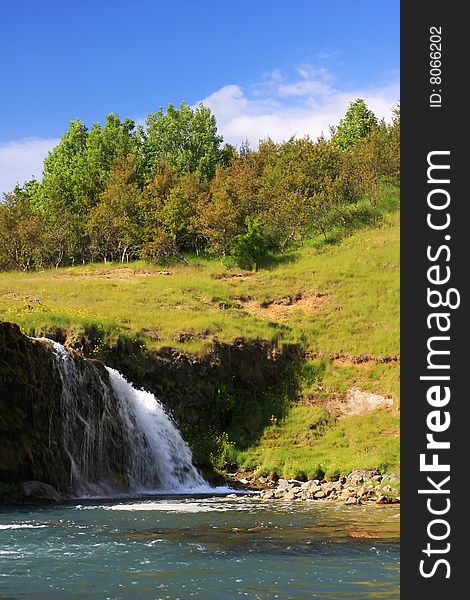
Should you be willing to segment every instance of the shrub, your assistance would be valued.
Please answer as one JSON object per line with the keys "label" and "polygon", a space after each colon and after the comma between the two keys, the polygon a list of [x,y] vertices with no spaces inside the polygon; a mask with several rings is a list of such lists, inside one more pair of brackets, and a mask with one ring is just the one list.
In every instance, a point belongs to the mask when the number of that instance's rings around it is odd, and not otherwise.
{"label": "shrub", "polygon": [[261,261],[266,257],[268,249],[268,241],[262,230],[261,224],[257,218],[252,220],[248,218],[246,220],[247,230],[245,234],[238,235],[233,238],[231,246],[231,254],[240,268],[251,270],[254,268],[258,270]]}
{"label": "shrub", "polygon": [[295,479],[299,481],[305,482],[308,481],[308,477],[305,471],[301,470],[296,472],[294,478]]}
{"label": "shrub", "polygon": [[320,480],[324,479],[325,475],[325,469],[323,465],[319,464],[317,465],[312,467],[309,472],[308,474],[308,478],[311,479],[318,479]]}

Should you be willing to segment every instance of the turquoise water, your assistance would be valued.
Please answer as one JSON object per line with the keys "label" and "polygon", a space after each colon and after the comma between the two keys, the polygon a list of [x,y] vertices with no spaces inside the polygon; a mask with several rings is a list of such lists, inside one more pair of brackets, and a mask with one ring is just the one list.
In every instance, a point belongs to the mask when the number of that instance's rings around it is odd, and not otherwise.
{"label": "turquoise water", "polygon": [[195,498],[168,497],[159,499],[86,503],[57,507],[0,509],[0,598],[57,599],[188,599],[219,600],[240,598],[259,599],[390,599],[399,598],[399,513],[396,507],[357,507],[335,506],[323,503],[293,503],[255,499]]}

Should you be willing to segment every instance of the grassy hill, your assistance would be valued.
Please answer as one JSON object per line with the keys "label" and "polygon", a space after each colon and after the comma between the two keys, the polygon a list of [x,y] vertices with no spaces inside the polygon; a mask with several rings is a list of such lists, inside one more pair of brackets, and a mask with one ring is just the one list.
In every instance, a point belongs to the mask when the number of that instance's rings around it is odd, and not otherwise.
{"label": "grassy hill", "polygon": [[399,362],[396,356],[399,351],[399,213],[386,214],[380,226],[361,230],[334,245],[316,243],[280,257],[256,273],[228,267],[216,261],[197,257],[164,268],[143,263],[90,265],[37,272],[0,273],[0,313],[3,319],[18,323],[24,331],[37,334],[58,327],[70,330],[93,328],[102,332],[103,343],[111,343],[121,336],[137,338],[148,348],[173,346],[190,353],[203,354],[214,338],[229,342],[238,337],[253,338],[258,337],[283,343],[298,343],[307,351],[308,358],[298,378],[300,385],[286,417],[281,420],[273,419],[261,436],[248,447],[237,444],[237,431],[227,431],[225,461],[229,458],[248,468],[262,472],[277,471],[285,475],[325,473],[329,475],[361,467],[379,467],[383,470],[397,470],[399,458]]}

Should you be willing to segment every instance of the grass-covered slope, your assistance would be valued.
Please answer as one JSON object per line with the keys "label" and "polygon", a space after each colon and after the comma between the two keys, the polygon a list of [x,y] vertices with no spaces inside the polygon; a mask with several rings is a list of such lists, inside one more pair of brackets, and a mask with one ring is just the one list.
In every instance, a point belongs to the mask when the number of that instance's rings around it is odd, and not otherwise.
{"label": "grass-covered slope", "polygon": [[398,417],[385,411],[375,411],[364,415],[345,418],[335,422],[323,409],[311,406],[297,405],[293,406],[285,420],[266,429],[259,444],[236,454],[240,465],[265,476],[273,472],[288,478],[328,478],[338,475],[345,475],[357,468],[378,469],[383,472],[397,471],[399,463]]}
{"label": "grass-covered slope", "polygon": [[[142,263],[83,266],[29,273],[0,273],[0,314],[3,319],[18,323],[24,331],[38,333],[56,326],[65,329],[91,328],[101,332],[104,343],[111,343],[119,336],[138,337],[147,348],[174,346],[191,353],[202,353],[209,347],[213,338],[229,342],[238,337],[267,339],[300,344],[309,356],[291,409],[283,420],[274,420],[249,447],[236,447],[237,433],[228,431],[228,454],[242,465],[262,471],[277,470],[288,476],[304,470],[307,475],[322,471],[329,474],[361,467],[380,467],[385,470],[396,470],[398,463],[398,362],[395,356],[399,351],[399,238],[398,213],[385,216],[380,226],[359,231],[335,245],[312,245],[283,256],[269,267],[253,273],[198,258],[164,268]],[[351,388],[390,397],[389,406],[357,415],[340,409]]]}
{"label": "grass-covered slope", "polygon": [[[399,254],[397,217],[393,216],[380,227],[358,232],[337,245],[317,249],[308,247],[282,257],[278,264],[255,273],[226,268],[218,262],[193,259],[187,264],[172,265],[167,269],[142,263],[82,266],[35,272],[0,272],[0,311],[4,319],[14,321],[27,330],[54,324],[65,326],[94,324],[109,331],[110,336],[118,334],[140,334],[148,346],[179,345],[190,350],[203,350],[214,336],[227,342],[238,336],[272,338],[303,343],[309,350],[330,353],[341,351],[352,354],[393,354],[399,351],[398,321],[399,317]],[[182,345],[176,332],[193,333],[197,341],[189,337]],[[298,294],[306,297],[296,302]],[[268,307],[270,300],[279,303]]]}

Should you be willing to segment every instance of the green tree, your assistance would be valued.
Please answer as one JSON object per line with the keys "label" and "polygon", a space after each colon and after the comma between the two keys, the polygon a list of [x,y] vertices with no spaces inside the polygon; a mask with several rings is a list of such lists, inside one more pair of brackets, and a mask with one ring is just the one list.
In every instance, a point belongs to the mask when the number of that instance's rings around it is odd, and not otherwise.
{"label": "green tree", "polygon": [[316,143],[307,137],[298,140],[293,139],[277,146],[275,152],[271,151],[266,160],[259,181],[259,215],[265,232],[274,247],[282,251],[289,247],[304,243],[306,238],[325,232],[326,227],[334,223],[335,216],[339,219],[338,206],[347,199],[347,189],[342,172],[342,152],[322,137]]}
{"label": "green tree", "polygon": [[398,104],[394,109],[392,123],[379,122],[361,99],[353,101],[330,140],[291,139],[281,145],[269,139],[261,141],[257,150],[251,150],[245,141],[238,153],[218,135],[215,118],[209,109],[201,105],[194,109],[183,103],[177,108],[170,104],[165,114],[162,109],[148,116],[146,131],[129,119],[122,120],[115,114],[108,115],[103,126],[95,123],[90,130],[78,119],[72,121],[58,144],[45,159],[42,183],[33,179],[14,189],[0,205],[0,268],[32,269],[42,266],[60,266],[96,258],[125,261],[137,256],[154,260],[181,258],[181,251],[193,249],[225,257],[230,251],[241,266],[257,267],[266,249],[283,250],[303,243],[309,237],[328,234],[339,225],[345,230],[378,215],[377,206],[369,207],[359,200],[368,199],[374,204],[384,197],[383,186],[397,186],[400,174],[400,114]]}
{"label": "green tree", "polygon": [[159,163],[163,162],[167,164],[180,174],[198,171],[203,179],[210,179],[214,176],[217,165],[229,162],[232,154],[230,148],[224,150],[220,148],[223,138],[217,134],[216,120],[209,108],[202,105],[193,110],[186,103],[182,102],[179,109],[168,103],[166,114],[161,107],[158,111],[148,115],[146,137],[143,148],[146,163],[151,168]]}
{"label": "green tree", "polygon": [[73,265],[84,260],[87,254],[86,249],[88,242],[84,220],[81,215],[74,213],[58,199],[55,196],[54,199],[49,201],[47,209],[43,214],[44,231],[45,239],[45,246],[48,252],[48,262],[57,268],[62,265],[69,264]]}
{"label": "green tree", "polygon": [[390,152],[390,179],[391,183],[398,186],[400,182],[400,105],[398,102],[392,110],[393,116],[392,121],[388,128]]}
{"label": "green tree", "polygon": [[162,227],[158,225],[148,229],[146,242],[141,247],[139,255],[143,260],[147,260],[159,262],[163,262],[181,257],[176,246],[175,239],[171,234]]}
{"label": "green tree", "polygon": [[259,205],[259,215],[264,228],[274,247],[284,251],[289,245],[293,245],[302,240],[305,234],[308,215],[308,198],[311,194],[310,186],[311,182],[310,174],[307,167],[307,157],[311,153],[313,144],[306,138],[302,140],[290,140],[286,143],[277,145],[273,153],[273,147],[265,162],[259,181],[258,201]]}
{"label": "green tree", "polygon": [[210,197],[207,195],[200,195],[196,211],[192,220],[191,227],[195,241],[195,249],[198,254],[202,245],[206,246],[207,250],[210,254],[214,254],[220,257],[224,257],[229,252],[231,240],[240,230],[239,224],[240,220],[239,208],[235,201],[227,194],[225,189],[218,187],[214,179]]}
{"label": "green tree", "polygon": [[350,103],[344,118],[340,122],[336,129],[332,138],[333,144],[338,148],[342,150],[348,150],[354,146],[358,141],[368,137],[372,130],[377,124],[377,120],[373,112],[369,110],[363,99],[359,98]]}
{"label": "green tree", "polygon": [[343,155],[343,168],[344,178],[347,182],[350,195],[356,199],[360,197],[369,200],[375,205],[383,195],[383,185],[389,185],[398,186],[400,174],[400,136],[399,115],[394,117],[393,122],[387,125],[383,120],[374,127],[368,137],[358,141],[352,149]]}
{"label": "green tree", "polygon": [[86,145],[86,167],[97,184],[99,191],[103,191],[106,180],[117,157],[131,155],[135,158],[137,172],[141,162],[139,158],[142,143],[140,130],[135,128],[135,124],[132,119],[126,118],[122,122],[117,114],[108,114],[105,123],[102,129],[99,123],[95,123],[89,132]]}
{"label": "green tree", "polygon": [[[168,235],[163,226],[163,210],[171,191],[178,182],[178,178],[174,171],[167,165],[159,163],[155,168],[153,177],[144,188],[140,197],[139,204],[139,209],[142,220],[142,246],[140,252],[141,258],[146,258],[158,260],[161,256],[160,255],[167,257],[169,234]],[[170,243],[175,244],[174,237]],[[162,253],[160,253],[159,247],[163,248]]]}
{"label": "green tree", "polygon": [[26,200],[30,203],[32,209],[40,211],[43,207],[43,200],[41,187],[41,183],[34,178],[33,179],[26,181],[22,186],[16,185],[12,193],[16,200],[21,200],[22,198]]}
{"label": "green tree", "polygon": [[98,255],[105,261],[118,258],[123,262],[137,252],[139,246],[141,231],[139,208],[140,204],[140,189],[136,181],[136,174],[135,161],[132,156],[119,156],[115,161],[103,192],[98,203],[90,212],[87,227],[90,238],[90,248],[92,256]]}
{"label": "green tree", "polygon": [[143,162],[141,149],[142,133],[140,129],[136,130],[134,121],[127,118],[122,122],[117,114],[108,114],[103,128],[96,122],[90,130],[78,119],[71,122],[67,131],[62,137],[59,143],[49,154],[44,162],[44,175],[38,196],[43,209],[51,202],[63,202],[72,213],[85,214],[97,204],[100,195],[103,191],[115,160],[120,156],[133,156],[139,171],[141,182],[143,184]]}
{"label": "green tree", "polygon": [[66,133],[62,135],[61,140],[49,153],[44,162],[44,168],[41,189],[42,204],[44,208],[51,193],[60,197],[73,212],[80,212],[82,207],[79,201],[84,195],[84,182],[86,175],[86,157],[88,130],[81,120],[77,119],[71,122]]}
{"label": "green tree", "polygon": [[264,164],[263,155],[259,152],[247,152],[234,158],[230,165],[226,168],[219,168],[216,173],[215,177],[211,183],[211,189],[212,193],[224,196],[237,206],[239,225],[243,229],[246,217],[253,218],[260,213],[261,208],[259,200],[259,193],[260,177],[263,171]]}

